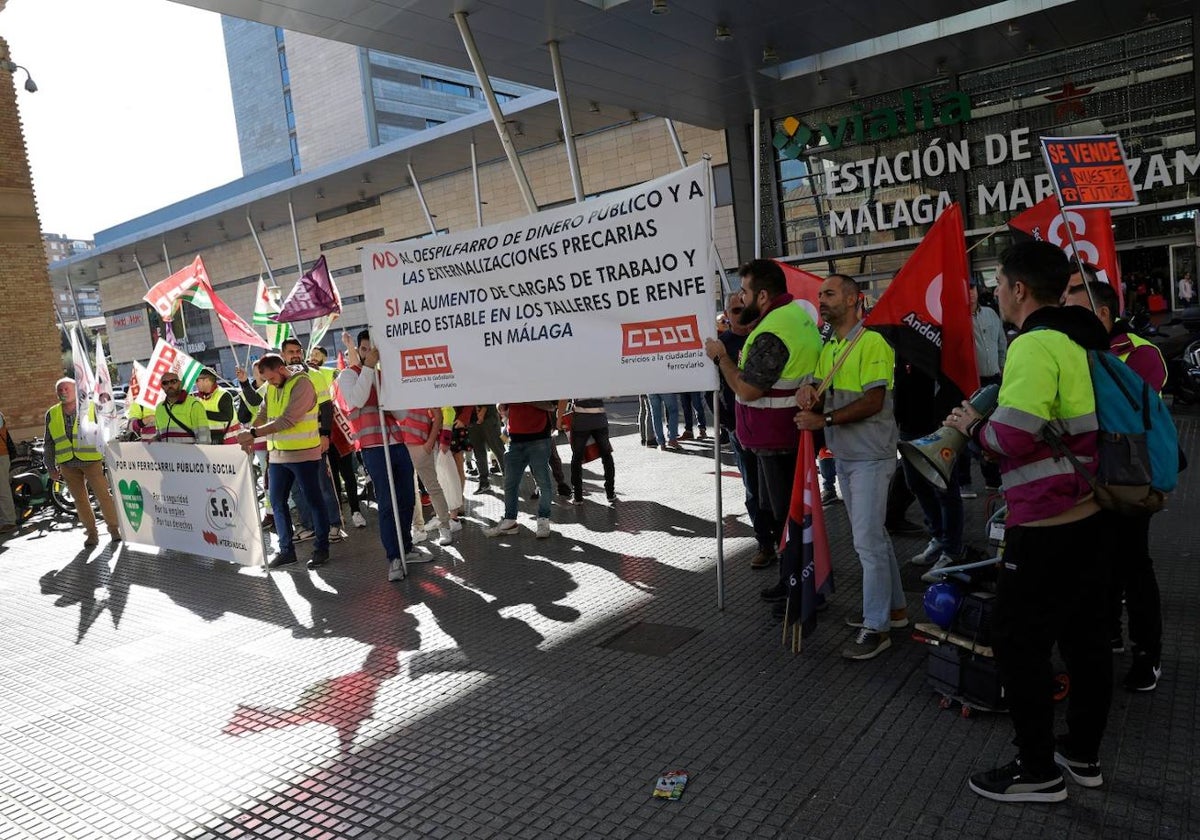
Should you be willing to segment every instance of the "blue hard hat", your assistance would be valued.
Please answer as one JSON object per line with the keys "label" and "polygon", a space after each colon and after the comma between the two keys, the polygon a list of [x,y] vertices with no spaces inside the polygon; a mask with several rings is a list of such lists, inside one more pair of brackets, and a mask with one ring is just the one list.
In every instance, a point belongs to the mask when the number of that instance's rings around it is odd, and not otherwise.
{"label": "blue hard hat", "polygon": [[924,595],[923,603],[925,611],[930,620],[944,630],[949,630],[964,598],[958,586],[950,582],[941,582],[929,586]]}

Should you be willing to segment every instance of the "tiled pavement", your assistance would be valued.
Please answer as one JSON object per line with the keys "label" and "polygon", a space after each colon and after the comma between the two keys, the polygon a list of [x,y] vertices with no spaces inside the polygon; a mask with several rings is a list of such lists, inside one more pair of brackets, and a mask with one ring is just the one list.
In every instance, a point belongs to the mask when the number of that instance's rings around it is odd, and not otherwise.
{"label": "tiled pavement", "polygon": [[[965,776],[1011,757],[1007,717],[943,712],[925,679],[925,648],[894,632],[895,647],[870,663],[847,663],[836,655],[848,636],[840,620],[859,611],[859,576],[840,509],[830,517],[839,594],[800,656],[788,652],[756,591],[776,576],[747,568],[752,548],[732,467],[724,481],[728,567],[725,611],[715,609],[712,458],[696,443],[684,455],[643,450],[628,423],[616,443],[620,503],[555,507],[554,538],[483,539],[479,523],[500,518],[498,498],[472,496],[471,522],[437,564],[415,566],[407,583],[388,585],[373,528],[334,548],[330,567],[263,574],[192,558],[81,548],[82,534],[48,515],[0,547],[0,838],[676,838],[1200,837],[1198,655],[1200,444],[1195,417],[1180,422],[1194,467],[1153,530],[1167,625],[1164,679],[1154,694],[1134,696],[1117,690],[1102,757],[1107,784],[1095,792],[1073,787],[1064,805],[1000,806],[968,792]],[[597,645],[643,620],[698,630],[667,658],[629,653]],[[693,774],[681,801],[667,802],[649,796],[657,775],[674,767]],[[982,500],[968,503],[971,535],[982,538]],[[920,548],[918,540],[896,540],[902,558]],[[909,606],[919,614],[920,590],[914,585]],[[594,472],[590,500],[602,498]]]}

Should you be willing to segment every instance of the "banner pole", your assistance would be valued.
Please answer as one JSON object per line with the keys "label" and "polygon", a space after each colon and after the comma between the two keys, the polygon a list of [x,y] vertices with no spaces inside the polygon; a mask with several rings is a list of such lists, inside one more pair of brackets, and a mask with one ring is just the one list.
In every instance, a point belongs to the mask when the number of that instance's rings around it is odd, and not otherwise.
{"label": "banner pole", "polygon": [[476,144],[473,138],[470,144],[471,167],[477,226],[483,228],[483,215],[479,176],[477,159]]}
{"label": "banner pole", "polygon": [[373,386],[376,390],[377,406],[384,443],[385,462],[388,482],[388,489],[392,506],[393,518],[393,523],[401,553],[400,557],[404,579],[408,579],[407,565],[402,536],[399,525],[399,511],[390,452],[391,443],[384,410],[382,403],[382,375],[381,368],[372,368]]}
{"label": "banner pole", "polygon": [[716,556],[717,602],[718,610],[723,610],[725,590],[724,571],[722,483],[722,466],[720,437],[721,433],[720,396],[720,374],[718,370],[718,382],[712,397],[713,423],[714,469],[716,488],[715,514],[716,524]]}
{"label": "banner pole", "polygon": [[427,223],[430,229],[431,235],[436,236],[438,232],[434,221],[429,209],[419,182],[416,177],[411,162],[406,164],[408,175],[414,189]]}

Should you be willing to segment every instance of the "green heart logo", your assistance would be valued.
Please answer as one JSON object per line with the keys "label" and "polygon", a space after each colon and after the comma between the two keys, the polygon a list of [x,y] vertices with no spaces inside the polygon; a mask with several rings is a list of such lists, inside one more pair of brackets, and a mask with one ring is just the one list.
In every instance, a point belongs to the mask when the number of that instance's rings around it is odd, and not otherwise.
{"label": "green heart logo", "polygon": [[135,531],[139,530],[143,517],[145,503],[138,480],[120,480],[118,484],[119,493],[127,518]]}

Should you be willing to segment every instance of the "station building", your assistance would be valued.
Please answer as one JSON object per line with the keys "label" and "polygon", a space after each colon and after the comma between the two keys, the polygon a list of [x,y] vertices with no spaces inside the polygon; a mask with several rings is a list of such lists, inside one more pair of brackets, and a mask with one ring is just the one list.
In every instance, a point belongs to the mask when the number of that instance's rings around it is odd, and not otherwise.
{"label": "station building", "polygon": [[[1196,139],[1197,3],[1187,0],[1139,6],[1102,0],[1014,0],[969,4],[951,17],[935,2],[853,4],[763,2],[736,8],[717,2],[562,0],[532,7],[517,0],[479,0],[459,6],[426,0],[384,19],[353,8],[333,16],[313,14],[301,0],[188,0],[193,5],[275,27],[339,43],[368,66],[387,68],[382,53],[471,73],[473,56],[485,72],[513,86],[497,122],[485,108],[405,131],[381,128],[378,109],[367,96],[347,111],[334,98],[293,95],[297,141],[280,160],[217,189],[96,234],[96,250],[51,266],[100,289],[114,359],[123,367],[148,355],[157,323],[140,299],[146,289],[134,257],[151,284],[200,253],[219,293],[248,318],[257,277],[268,272],[286,293],[301,271],[326,255],[346,308],[334,331],[365,326],[358,248],[520,218],[528,212],[496,128],[514,146],[539,209],[576,200],[550,51],[561,54],[561,81],[583,194],[588,198],[659,176],[706,156],[712,161],[716,253],[727,272],[756,254],[784,259],[820,274],[838,271],[856,276],[874,294],[883,289],[945,206],[958,201],[964,209],[972,269],[988,281],[1009,238],[1004,223],[1050,192],[1038,137],[1120,134],[1139,193],[1140,205],[1112,212],[1122,274],[1159,290],[1167,306],[1179,306],[1178,281],[1195,270],[1200,232],[1200,151]],[[234,362],[214,317],[189,310],[184,348],[228,375]],[[346,154],[330,147],[328,131],[305,153],[305,113],[338,113],[352,142]],[[470,89],[472,76],[459,75],[452,82]]]}

